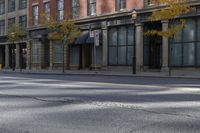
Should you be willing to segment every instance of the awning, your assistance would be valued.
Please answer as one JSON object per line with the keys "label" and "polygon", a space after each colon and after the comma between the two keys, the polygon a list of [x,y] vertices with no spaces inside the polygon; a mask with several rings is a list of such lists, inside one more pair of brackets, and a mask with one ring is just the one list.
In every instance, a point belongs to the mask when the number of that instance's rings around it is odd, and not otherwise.
{"label": "awning", "polygon": [[[94,42],[94,37],[90,37],[89,32],[90,31],[86,31],[82,32],[82,33],[77,39],[75,42],[76,45],[93,44],[94,44],[95,40]],[[101,45],[102,43],[102,32],[100,32],[99,35],[99,41]]]}
{"label": "awning", "polygon": [[77,39],[75,42],[75,44],[79,45],[86,44],[86,40],[87,40],[89,36],[89,32],[87,31],[83,32],[82,33]]}

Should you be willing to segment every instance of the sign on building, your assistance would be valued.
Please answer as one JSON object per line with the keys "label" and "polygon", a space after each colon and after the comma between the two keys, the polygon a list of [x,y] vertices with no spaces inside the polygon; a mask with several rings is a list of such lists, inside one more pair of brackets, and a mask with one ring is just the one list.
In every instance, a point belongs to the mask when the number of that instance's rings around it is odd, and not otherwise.
{"label": "sign on building", "polygon": [[95,46],[99,46],[100,45],[99,38],[99,33],[100,31],[99,30],[95,30],[95,34],[94,32],[95,36]]}
{"label": "sign on building", "polygon": [[90,38],[94,38],[94,31],[90,31]]}

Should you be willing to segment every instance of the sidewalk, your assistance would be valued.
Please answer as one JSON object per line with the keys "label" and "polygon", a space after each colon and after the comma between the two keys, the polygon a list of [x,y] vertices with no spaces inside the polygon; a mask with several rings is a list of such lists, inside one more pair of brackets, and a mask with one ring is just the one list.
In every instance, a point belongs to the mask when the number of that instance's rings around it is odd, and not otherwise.
{"label": "sidewalk", "polygon": [[20,70],[13,71],[9,69],[6,70],[2,70],[2,73],[7,74],[13,73],[24,74],[44,74],[49,75],[53,74],[60,75],[80,75],[97,76],[115,76],[132,77],[143,77],[160,78],[176,78],[193,79],[200,79],[200,72],[183,72],[185,73],[179,72],[172,72],[171,76],[170,77],[168,72],[139,72],[136,74],[132,74],[132,72],[131,71],[127,71],[105,70],[95,70],[97,71],[91,70],[66,70],[63,74],[62,70],[51,70],[53,71],[47,70],[22,70],[20,73]]}

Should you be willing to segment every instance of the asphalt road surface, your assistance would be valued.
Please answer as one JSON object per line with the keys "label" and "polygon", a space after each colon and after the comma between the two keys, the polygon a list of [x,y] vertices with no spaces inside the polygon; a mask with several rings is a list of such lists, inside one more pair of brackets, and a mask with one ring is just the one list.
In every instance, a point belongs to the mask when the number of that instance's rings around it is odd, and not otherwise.
{"label": "asphalt road surface", "polygon": [[183,79],[149,78],[118,77],[112,76],[87,76],[71,75],[67,76],[61,75],[34,75],[4,74],[0,74],[0,133],[200,133],[200,80]]}

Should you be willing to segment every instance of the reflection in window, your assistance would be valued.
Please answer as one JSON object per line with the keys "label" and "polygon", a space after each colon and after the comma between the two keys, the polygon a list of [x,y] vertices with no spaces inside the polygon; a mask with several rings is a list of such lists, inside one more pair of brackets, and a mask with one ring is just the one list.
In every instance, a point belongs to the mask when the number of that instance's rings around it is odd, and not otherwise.
{"label": "reflection in window", "polygon": [[[200,20],[194,21],[196,20],[188,19],[186,24],[185,28],[176,35],[173,37],[175,38],[170,41],[170,51],[171,55],[170,60],[170,65],[173,66],[200,66],[200,53],[199,42],[197,41],[200,41],[199,37],[200,35]],[[196,35],[195,33],[197,33],[197,37]]]}
{"label": "reflection in window", "polygon": [[39,16],[38,5],[34,6],[33,7],[33,25],[38,25],[39,21]]}
{"label": "reflection in window", "polygon": [[89,13],[88,11],[89,14],[87,15],[96,15],[96,0],[89,0],[88,7]]}
{"label": "reflection in window", "polygon": [[72,14],[73,18],[78,18],[79,16],[79,0],[73,0],[72,3]]}
{"label": "reflection in window", "polygon": [[134,48],[135,43],[134,36],[134,28],[132,26],[128,26],[128,27],[123,26],[121,27],[111,28],[109,31],[109,65],[132,65],[133,61],[134,51],[133,53],[135,46]]}
{"label": "reflection in window", "polygon": [[58,43],[55,43],[54,46],[54,62],[57,63],[62,63],[63,61],[63,49],[62,44]]}
{"label": "reflection in window", "polygon": [[59,21],[64,19],[64,0],[58,0],[58,19]]}

